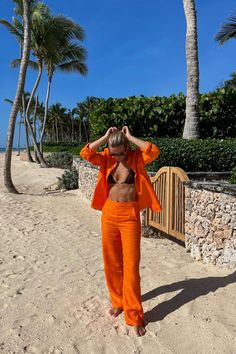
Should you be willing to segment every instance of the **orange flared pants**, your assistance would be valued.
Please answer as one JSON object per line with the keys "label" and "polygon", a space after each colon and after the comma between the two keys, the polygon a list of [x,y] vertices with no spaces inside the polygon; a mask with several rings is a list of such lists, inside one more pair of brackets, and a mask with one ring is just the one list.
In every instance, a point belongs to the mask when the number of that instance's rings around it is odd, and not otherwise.
{"label": "orange flared pants", "polygon": [[143,325],[143,310],[141,301],[140,277],[139,273],[141,232],[140,213],[138,205],[136,201],[132,202],[118,202],[107,199],[102,211],[102,245],[104,265],[105,275],[106,281],[110,295],[112,306],[116,308],[124,309],[125,322],[129,325]]}

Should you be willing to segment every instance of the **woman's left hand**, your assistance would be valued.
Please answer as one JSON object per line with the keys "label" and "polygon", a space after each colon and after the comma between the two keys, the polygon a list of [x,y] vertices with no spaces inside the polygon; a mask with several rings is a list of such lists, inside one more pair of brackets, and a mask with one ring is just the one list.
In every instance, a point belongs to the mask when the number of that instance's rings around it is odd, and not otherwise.
{"label": "woman's left hand", "polygon": [[128,140],[130,139],[131,135],[131,134],[129,130],[128,126],[124,126],[122,129],[123,134],[124,133]]}

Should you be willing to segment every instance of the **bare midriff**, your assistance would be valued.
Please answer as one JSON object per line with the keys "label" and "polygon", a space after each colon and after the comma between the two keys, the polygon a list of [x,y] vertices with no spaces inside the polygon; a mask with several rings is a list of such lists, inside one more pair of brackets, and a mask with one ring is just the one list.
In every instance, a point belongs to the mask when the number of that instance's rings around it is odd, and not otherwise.
{"label": "bare midriff", "polygon": [[109,182],[109,191],[108,198],[115,201],[122,202],[130,202],[135,201],[137,200],[137,196],[135,188],[135,184],[124,184],[126,183],[120,184],[110,184]]}
{"label": "bare midriff", "polygon": [[111,173],[112,179],[115,183],[114,183],[109,180],[109,175],[108,178],[108,187],[109,185],[108,199],[119,202],[132,202],[137,200],[137,195],[135,187],[135,176],[133,177],[134,181],[134,183],[130,182],[132,181],[126,183],[127,179],[129,179],[129,174],[130,176],[131,171],[134,173],[130,168],[125,161],[121,162],[117,162],[116,166],[115,167]]}

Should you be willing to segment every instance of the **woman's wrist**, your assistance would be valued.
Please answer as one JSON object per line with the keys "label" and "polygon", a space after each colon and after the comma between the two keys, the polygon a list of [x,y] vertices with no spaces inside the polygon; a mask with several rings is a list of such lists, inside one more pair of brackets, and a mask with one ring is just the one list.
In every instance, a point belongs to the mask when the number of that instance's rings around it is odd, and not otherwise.
{"label": "woman's wrist", "polygon": [[131,135],[130,135],[126,137],[128,138],[127,139],[132,142],[132,138],[135,138]]}

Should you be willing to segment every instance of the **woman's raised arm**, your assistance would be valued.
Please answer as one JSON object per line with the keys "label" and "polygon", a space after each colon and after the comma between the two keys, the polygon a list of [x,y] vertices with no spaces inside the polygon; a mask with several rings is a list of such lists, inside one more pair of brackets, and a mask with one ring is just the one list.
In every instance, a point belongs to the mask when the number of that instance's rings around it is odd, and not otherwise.
{"label": "woman's raised arm", "polygon": [[80,152],[80,156],[84,159],[88,161],[94,165],[101,166],[104,161],[105,157],[103,152],[97,152],[96,149],[107,142],[111,133],[116,130],[118,129],[114,127],[112,127],[108,129],[105,135],[95,141],[91,143],[86,144],[81,150]]}

